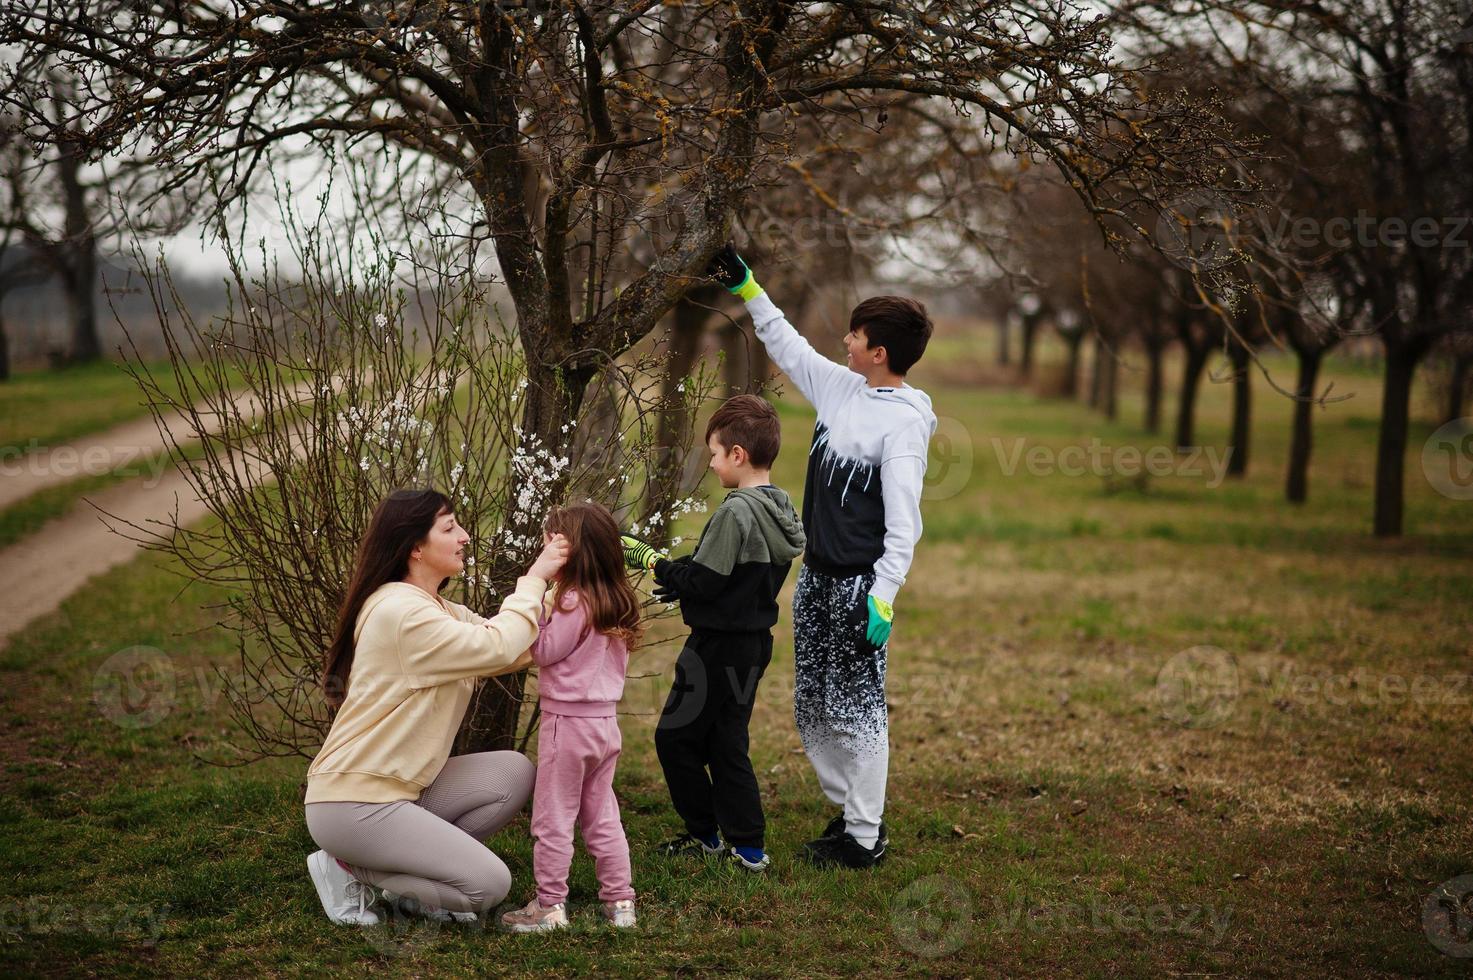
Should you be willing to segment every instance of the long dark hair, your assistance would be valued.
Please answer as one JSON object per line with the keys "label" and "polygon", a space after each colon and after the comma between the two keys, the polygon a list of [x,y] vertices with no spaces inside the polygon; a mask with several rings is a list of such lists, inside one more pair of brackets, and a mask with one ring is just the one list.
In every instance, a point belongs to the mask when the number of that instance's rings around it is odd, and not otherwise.
{"label": "long dark hair", "polygon": [[560,572],[554,601],[560,608],[565,591],[575,588],[586,605],[593,630],[622,639],[631,651],[638,646],[643,631],[638,595],[628,581],[618,527],[610,511],[600,504],[585,502],[552,509],[543,524],[549,533],[562,533],[569,541],[569,559]]}
{"label": "long dark hair", "polygon": [[[354,634],[357,618],[367,598],[383,584],[404,579],[408,573],[409,560],[414,547],[426,538],[439,517],[452,511],[452,502],[447,496],[433,489],[393,491],[379,503],[358,546],[352,579],[339,611],[334,638],[326,652],[322,681],[327,704],[334,714],[346,698],[348,679],[354,657]],[[449,582],[448,578],[441,581],[439,589]]]}

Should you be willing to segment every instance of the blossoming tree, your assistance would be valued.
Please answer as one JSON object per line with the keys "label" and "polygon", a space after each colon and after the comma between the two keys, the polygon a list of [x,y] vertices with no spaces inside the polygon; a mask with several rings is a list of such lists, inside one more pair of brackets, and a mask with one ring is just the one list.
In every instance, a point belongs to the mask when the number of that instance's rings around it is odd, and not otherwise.
{"label": "blossoming tree", "polygon": [[[738,218],[803,169],[802,148],[839,145],[903,96],[938,123],[923,138],[943,139],[958,122],[1005,154],[1053,166],[1089,213],[1126,217],[1141,205],[1221,182],[1232,139],[1202,104],[1143,95],[1133,67],[1117,63],[1108,19],[1068,0],[1001,0],[995,3],[750,0],[478,0],[364,0],[359,3],[252,0],[37,0],[0,11],[0,41],[14,51],[0,98],[20,112],[29,111],[38,60],[52,58],[78,79],[75,111],[91,118],[97,154],[143,145],[179,183],[207,177],[222,213],[297,161],[377,153],[378,164],[362,173],[364,197],[380,215],[397,215],[409,187],[441,213],[466,217],[457,234],[468,255],[487,242],[512,306],[513,326],[495,371],[465,356],[455,363],[471,380],[434,397],[497,402],[515,414],[519,430],[479,437],[520,448],[482,478],[503,487],[478,499],[501,536],[492,585],[526,556],[543,503],[566,496],[611,442],[583,435],[596,425],[618,426],[608,401],[627,389],[609,372],[691,288]],[[298,436],[308,451],[325,451],[328,416],[370,386],[382,394],[409,380],[395,366],[323,349],[340,373],[288,359],[273,364],[272,384],[308,380],[300,403],[317,416]],[[273,636],[277,621],[321,616],[342,582],[343,541],[312,580],[253,576],[246,610],[262,636]],[[471,748],[505,744],[516,724],[515,683],[477,704]],[[336,288],[323,281],[308,320],[337,322]],[[303,660],[322,637],[316,620],[290,632]],[[459,315],[432,311],[433,341],[448,345]],[[546,478],[546,494],[510,490],[528,476],[530,467]],[[276,302],[276,328],[304,313],[300,303]],[[322,723],[293,700],[280,706],[290,718]],[[367,327],[355,313],[340,317],[350,333]],[[370,484],[347,472],[350,499]],[[424,288],[451,294],[462,285],[429,283]],[[402,473],[395,463],[380,474],[379,485]],[[227,558],[239,562],[253,545],[241,544]],[[474,310],[476,296],[463,292],[460,309]]]}

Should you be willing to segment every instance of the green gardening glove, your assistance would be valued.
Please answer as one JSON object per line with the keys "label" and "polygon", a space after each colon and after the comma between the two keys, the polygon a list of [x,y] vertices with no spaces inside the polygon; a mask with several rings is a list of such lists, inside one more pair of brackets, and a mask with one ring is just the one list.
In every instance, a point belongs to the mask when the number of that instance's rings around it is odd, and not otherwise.
{"label": "green gardening glove", "polygon": [[876,647],[883,647],[887,642],[892,628],[893,612],[892,604],[870,593],[867,597],[868,603],[868,621],[866,636],[869,642]]}
{"label": "green gardening glove", "polygon": [[713,258],[707,268],[707,274],[718,281],[732,293],[741,297],[744,301],[748,301],[763,293],[763,289],[756,281],[750,269],[737,253],[733,245],[728,242]]}
{"label": "green gardening glove", "polygon": [[664,556],[645,541],[631,535],[623,534],[620,539],[626,566],[631,569],[648,570],[653,568],[656,560]]}

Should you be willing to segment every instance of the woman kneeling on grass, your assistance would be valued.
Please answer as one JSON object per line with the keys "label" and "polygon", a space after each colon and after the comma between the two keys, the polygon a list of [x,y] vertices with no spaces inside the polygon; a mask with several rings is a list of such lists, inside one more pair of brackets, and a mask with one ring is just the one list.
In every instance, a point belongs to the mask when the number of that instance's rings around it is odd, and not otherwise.
{"label": "woman kneeling on grass", "polygon": [[512,819],[531,794],[536,769],[526,757],[512,750],[448,756],[478,678],[512,673],[530,665],[546,588],[568,559],[568,544],[561,535],[545,535],[545,547],[490,620],[439,596],[440,589],[463,569],[468,535],[455,519],[448,497],[434,490],[395,491],[380,503],[359,546],[351,585],[339,614],[336,636],[327,652],[323,683],[334,718],[326,740],[308,770],[306,798],[306,826],[320,849],[308,858],[308,868],[327,915],[338,924],[377,925],[374,888],[403,909],[441,920],[473,920],[505,899],[512,881],[506,865],[482,843]]}

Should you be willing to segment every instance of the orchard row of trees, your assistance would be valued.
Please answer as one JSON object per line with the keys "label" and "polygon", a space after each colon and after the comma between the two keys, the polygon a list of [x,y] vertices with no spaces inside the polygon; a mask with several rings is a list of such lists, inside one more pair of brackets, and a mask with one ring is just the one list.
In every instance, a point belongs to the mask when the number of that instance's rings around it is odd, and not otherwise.
{"label": "orchard row of trees", "polygon": [[[1147,241],[1119,236],[1122,247],[1110,248],[1063,201],[1057,181],[1038,179],[1015,197],[1030,222],[1007,255],[1018,275],[1000,280],[988,291],[992,305],[1021,324],[1023,371],[1030,367],[1032,338],[1043,323],[1052,323],[1068,349],[1066,393],[1074,395],[1081,348],[1087,340],[1096,351],[1089,399],[1114,416],[1119,351],[1138,350],[1145,359],[1145,427],[1158,432],[1162,421],[1163,353],[1179,345],[1183,364],[1173,437],[1179,446],[1193,445],[1197,391],[1214,352],[1227,357],[1233,388],[1230,474],[1241,475],[1249,465],[1253,376],[1260,373],[1278,394],[1295,400],[1285,496],[1296,503],[1307,499],[1314,408],[1338,397],[1318,382],[1324,356],[1349,337],[1375,337],[1385,351],[1373,522],[1376,535],[1400,535],[1412,383],[1419,366],[1433,356],[1445,380],[1443,416],[1458,419],[1466,403],[1473,339],[1473,46],[1470,15],[1450,3],[1386,1],[1301,4],[1271,0],[1192,3],[1139,2],[1116,11],[1142,43],[1177,67],[1156,83],[1220,96],[1234,128],[1261,150],[1252,163],[1262,190],[1251,199],[1184,191]],[[1294,378],[1275,378],[1257,359],[1264,348],[1292,352],[1298,366]]]}
{"label": "orchard row of trees", "polygon": [[[11,358],[4,316],[4,300],[15,291],[52,281],[66,307],[64,314],[68,335],[52,361],[59,363],[81,363],[101,358],[98,293],[101,269],[110,253],[124,252],[141,237],[166,235],[182,229],[191,212],[197,188],[166,196],[153,193],[162,173],[147,151],[114,152],[98,142],[83,108],[82,77],[47,60],[30,66],[40,72],[26,87],[23,106],[12,102],[0,103],[0,381],[10,378]],[[147,208],[137,207],[137,201],[150,196],[155,203]],[[10,73],[21,69],[18,63],[6,65]]]}

